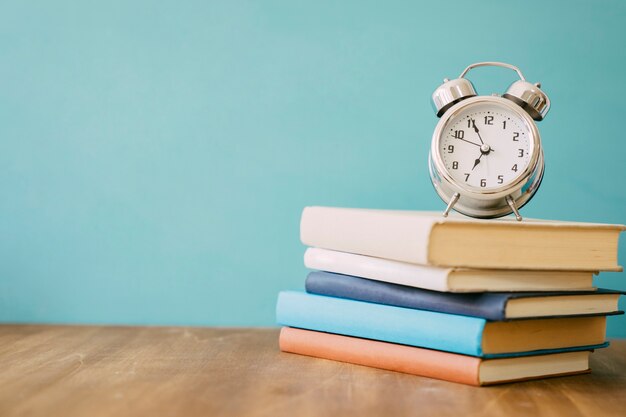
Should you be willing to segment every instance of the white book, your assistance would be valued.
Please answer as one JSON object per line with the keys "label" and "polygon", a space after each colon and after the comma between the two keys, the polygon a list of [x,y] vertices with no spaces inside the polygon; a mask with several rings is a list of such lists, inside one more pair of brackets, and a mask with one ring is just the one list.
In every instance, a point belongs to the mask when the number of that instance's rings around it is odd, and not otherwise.
{"label": "white book", "polygon": [[307,248],[304,257],[304,263],[307,268],[382,281],[403,285],[444,292],[553,291],[577,290],[586,291],[593,289],[593,273],[585,271],[523,271],[453,268],[428,266],[396,261],[318,248]]}
{"label": "white book", "polygon": [[511,219],[480,220],[457,216],[445,218],[439,213],[411,211],[356,209],[325,207],[306,207],[303,212],[301,220],[301,240],[305,245],[404,262],[426,265],[488,269],[597,271],[604,270],[620,271],[621,267],[617,263],[618,237],[626,226],[616,225],[524,219],[521,223]]}

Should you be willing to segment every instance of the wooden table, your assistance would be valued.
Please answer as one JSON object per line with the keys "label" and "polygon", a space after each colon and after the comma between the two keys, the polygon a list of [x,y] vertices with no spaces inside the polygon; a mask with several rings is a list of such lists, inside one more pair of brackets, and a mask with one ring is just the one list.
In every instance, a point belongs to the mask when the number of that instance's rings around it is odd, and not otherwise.
{"label": "wooden table", "polygon": [[626,416],[626,340],[614,341],[610,348],[592,354],[593,374],[482,388],[471,387],[458,384],[279,352],[277,345],[278,329],[159,327],[125,327],[4,325],[0,329],[0,416],[87,416],[91,417],[136,415],[163,416],[325,416],[491,416]]}

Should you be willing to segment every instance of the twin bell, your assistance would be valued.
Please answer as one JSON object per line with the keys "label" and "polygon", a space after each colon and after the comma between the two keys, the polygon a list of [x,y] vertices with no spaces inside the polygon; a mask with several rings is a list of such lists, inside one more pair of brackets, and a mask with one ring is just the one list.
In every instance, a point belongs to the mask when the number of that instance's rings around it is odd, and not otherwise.
{"label": "twin bell", "polygon": [[524,109],[535,121],[542,121],[550,108],[550,101],[547,95],[540,89],[541,83],[529,83],[518,68],[509,64],[498,62],[481,62],[470,65],[466,68],[457,79],[449,80],[444,78],[444,83],[437,88],[432,95],[432,103],[437,116],[440,117],[455,104],[465,99],[478,95],[471,81],[464,78],[468,71],[476,67],[489,66],[494,66],[508,68],[516,71],[520,79],[512,83],[502,97],[512,101]]}

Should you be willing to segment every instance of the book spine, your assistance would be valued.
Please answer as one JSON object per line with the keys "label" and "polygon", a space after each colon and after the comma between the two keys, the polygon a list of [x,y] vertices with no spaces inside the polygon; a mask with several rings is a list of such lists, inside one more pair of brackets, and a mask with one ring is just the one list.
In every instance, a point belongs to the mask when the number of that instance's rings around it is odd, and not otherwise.
{"label": "book spine", "polygon": [[388,259],[425,265],[428,263],[428,246],[431,230],[434,224],[432,219],[416,216],[411,216],[401,212],[323,207],[306,207],[303,211],[300,226],[301,241],[304,245],[372,256]]}
{"label": "book spine", "polygon": [[402,262],[318,248],[307,248],[304,257],[304,263],[307,268],[366,278],[375,280],[445,292],[450,290],[448,283],[448,276],[451,270],[447,268],[430,267]]}
{"label": "book spine", "polygon": [[414,347],[325,333],[285,327],[281,329],[279,344],[281,351],[360,365],[382,369],[477,386],[479,385],[479,370],[481,359],[473,357]]}
{"label": "book spine", "polygon": [[482,356],[482,334],[486,322],[484,319],[419,310],[410,309],[316,295],[299,292],[288,291],[279,293],[276,312],[278,323],[282,325],[364,338],[427,348],[475,356]]}
{"label": "book spine", "polygon": [[432,291],[385,282],[381,282],[347,275],[337,274],[327,272],[313,271],[308,274],[305,283],[305,288],[307,292],[315,294],[349,299],[406,308],[477,317],[493,321],[505,321],[505,308],[507,297],[501,294],[460,294]]}

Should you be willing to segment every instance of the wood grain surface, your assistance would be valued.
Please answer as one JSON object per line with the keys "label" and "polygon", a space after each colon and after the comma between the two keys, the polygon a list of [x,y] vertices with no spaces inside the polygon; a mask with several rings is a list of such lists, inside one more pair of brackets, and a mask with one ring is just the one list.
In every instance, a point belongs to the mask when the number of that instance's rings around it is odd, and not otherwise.
{"label": "wood grain surface", "polygon": [[90,416],[239,416],[448,416],[624,416],[626,412],[626,340],[613,341],[610,348],[592,354],[592,374],[481,388],[279,352],[277,345],[278,329],[163,327],[123,327],[2,325],[0,329],[0,416]]}

